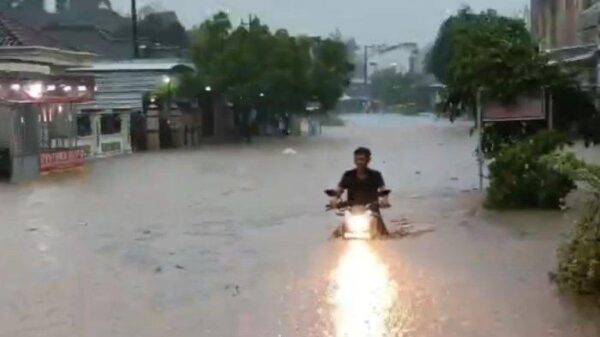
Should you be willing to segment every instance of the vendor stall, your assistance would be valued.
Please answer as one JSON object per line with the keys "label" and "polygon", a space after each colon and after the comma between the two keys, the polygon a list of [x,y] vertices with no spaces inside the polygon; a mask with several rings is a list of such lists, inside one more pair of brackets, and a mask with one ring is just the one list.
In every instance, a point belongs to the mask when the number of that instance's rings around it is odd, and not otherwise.
{"label": "vendor stall", "polygon": [[82,166],[84,162],[84,150],[78,145],[77,134],[77,104],[93,100],[95,87],[93,78],[87,77],[52,77],[38,78],[0,78],[0,151],[8,152],[8,174],[11,181],[16,182],[33,179],[43,173],[64,169]]}

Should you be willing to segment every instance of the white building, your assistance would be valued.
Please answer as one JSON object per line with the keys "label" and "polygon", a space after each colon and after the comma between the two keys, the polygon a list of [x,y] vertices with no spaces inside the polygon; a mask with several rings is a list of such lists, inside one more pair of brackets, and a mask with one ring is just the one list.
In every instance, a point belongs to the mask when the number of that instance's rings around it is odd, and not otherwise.
{"label": "white building", "polygon": [[87,67],[72,69],[68,70],[73,73],[90,74],[94,75],[97,87],[95,102],[80,106],[79,123],[79,142],[89,157],[102,157],[121,154],[132,153],[131,116],[143,113],[143,98],[145,94],[152,91],[163,82],[167,76],[174,76],[179,73],[193,70],[193,66],[187,63],[176,60],[155,59],[151,60],[144,59],[112,62],[97,62]]}

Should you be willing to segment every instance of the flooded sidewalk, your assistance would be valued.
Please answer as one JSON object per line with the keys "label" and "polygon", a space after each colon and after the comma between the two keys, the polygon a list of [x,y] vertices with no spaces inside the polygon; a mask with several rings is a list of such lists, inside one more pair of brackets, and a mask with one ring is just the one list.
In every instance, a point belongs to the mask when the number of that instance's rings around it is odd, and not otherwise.
{"label": "flooded sidewalk", "polygon": [[[95,162],[78,174],[47,177],[32,184],[18,186],[0,185],[0,272],[3,286],[0,290],[0,336],[103,336],[226,336],[239,337],[270,336],[373,336],[540,337],[545,336],[600,337],[600,310],[591,301],[560,295],[547,277],[555,264],[555,249],[577,215],[569,212],[495,212],[482,209],[477,177],[474,139],[468,137],[468,124],[453,124],[430,117],[405,117],[397,115],[358,115],[346,117],[347,127],[325,128],[321,137],[261,140],[251,145],[211,145],[192,151],[147,153]],[[388,187],[393,189],[392,208],[383,213],[391,227],[410,224],[411,234],[401,239],[362,243],[327,240],[338,219],[324,211],[324,189],[336,185],[343,171],[352,165],[352,151],[360,145],[373,149],[373,167],[382,171]]]}

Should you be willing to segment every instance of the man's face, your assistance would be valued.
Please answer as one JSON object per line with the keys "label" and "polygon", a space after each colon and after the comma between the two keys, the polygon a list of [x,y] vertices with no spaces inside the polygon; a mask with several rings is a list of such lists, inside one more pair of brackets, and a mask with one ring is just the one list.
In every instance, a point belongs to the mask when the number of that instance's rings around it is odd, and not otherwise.
{"label": "man's face", "polygon": [[361,154],[354,156],[354,161],[357,168],[357,169],[361,170],[366,169],[370,161],[370,158],[365,155]]}

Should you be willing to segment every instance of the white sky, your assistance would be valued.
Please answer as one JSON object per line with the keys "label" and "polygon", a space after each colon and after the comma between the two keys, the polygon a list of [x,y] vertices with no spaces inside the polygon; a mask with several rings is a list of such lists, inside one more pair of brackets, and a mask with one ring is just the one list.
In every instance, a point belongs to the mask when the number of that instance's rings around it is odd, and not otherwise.
{"label": "white sky", "polygon": [[[147,4],[157,3],[164,9],[175,10],[184,24],[190,27],[200,23],[212,14],[220,10],[228,10],[236,22],[251,13],[257,15],[267,23],[277,28],[282,27],[288,28],[291,32],[315,35],[327,35],[339,28],[344,36],[353,36],[361,43],[388,43],[414,41],[423,44],[433,40],[440,23],[450,14],[454,12],[463,4],[467,4],[477,10],[493,8],[506,15],[514,15],[520,11],[528,4],[530,0],[419,0],[415,1],[405,0],[161,0],[138,0],[138,9]],[[130,10],[130,0],[112,0],[115,9],[128,14]]]}

